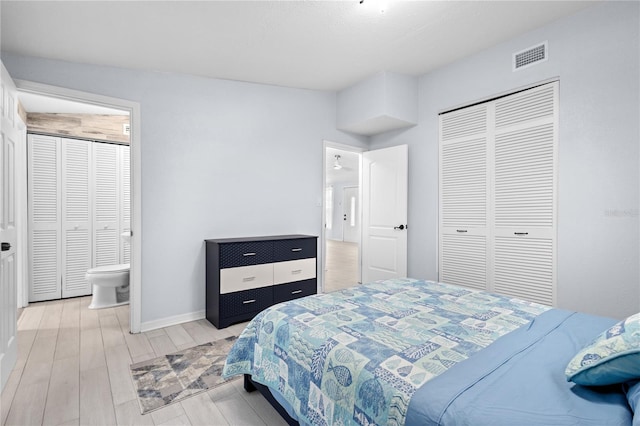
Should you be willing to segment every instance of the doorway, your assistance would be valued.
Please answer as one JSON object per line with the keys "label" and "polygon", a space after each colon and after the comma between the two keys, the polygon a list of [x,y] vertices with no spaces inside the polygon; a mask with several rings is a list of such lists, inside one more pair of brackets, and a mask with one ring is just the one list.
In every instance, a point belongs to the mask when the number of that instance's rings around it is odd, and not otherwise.
{"label": "doorway", "polygon": [[361,226],[360,189],[361,149],[325,141],[324,150],[324,189],[325,199],[323,247],[323,281],[322,292],[329,292],[351,287],[361,282],[360,275],[360,230]]}
{"label": "doorway", "polygon": [[[16,80],[16,85],[19,92],[40,95],[60,100],[72,101],[100,107],[122,110],[128,112],[130,119],[129,129],[130,135],[130,193],[131,233],[130,254],[131,258],[130,279],[130,332],[135,333],[140,332],[141,314],[140,310],[141,304],[141,206],[140,195],[141,191],[140,156],[141,151],[140,114],[140,105],[135,102],[54,86],[26,81]],[[24,307],[27,303],[25,299],[28,291],[22,290],[23,299],[18,302]],[[21,285],[26,288],[29,283],[25,281]],[[27,245],[27,240],[22,242]],[[26,188],[26,181],[23,186]]]}

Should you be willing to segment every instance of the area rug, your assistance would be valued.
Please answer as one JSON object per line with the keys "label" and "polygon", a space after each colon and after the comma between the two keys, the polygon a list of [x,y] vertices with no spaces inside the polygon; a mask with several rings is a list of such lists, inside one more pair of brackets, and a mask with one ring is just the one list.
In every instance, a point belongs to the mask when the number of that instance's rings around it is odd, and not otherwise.
{"label": "area rug", "polygon": [[131,365],[130,367],[142,414],[161,408],[171,403],[213,388],[228,381],[220,377],[227,355],[238,336],[233,336],[200,345],[177,352]]}

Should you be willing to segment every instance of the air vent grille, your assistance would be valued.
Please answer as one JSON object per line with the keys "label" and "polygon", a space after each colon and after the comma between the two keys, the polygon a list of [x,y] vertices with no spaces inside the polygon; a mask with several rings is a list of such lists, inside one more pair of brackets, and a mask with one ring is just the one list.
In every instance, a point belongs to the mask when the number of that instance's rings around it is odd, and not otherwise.
{"label": "air vent grille", "polygon": [[548,56],[548,46],[547,42],[545,42],[513,54],[513,71],[528,67],[547,60]]}

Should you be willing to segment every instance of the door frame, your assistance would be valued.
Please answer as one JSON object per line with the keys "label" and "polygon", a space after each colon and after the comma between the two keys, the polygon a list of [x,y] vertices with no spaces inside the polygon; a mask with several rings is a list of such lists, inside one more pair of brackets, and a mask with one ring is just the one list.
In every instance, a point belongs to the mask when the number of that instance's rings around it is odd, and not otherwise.
{"label": "door frame", "polygon": [[[117,98],[24,80],[15,79],[17,91],[41,95],[127,111],[130,118],[130,125],[131,209],[131,227],[132,231],[131,244],[130,291],[130,332],[135,333],[140,333],[141,317],[142,276],[141,271],[141,235],[142,231],[141,220],[141,123],[140,103],[133,101]],[[24,299],[28,293],[28,279],[22,283],[23,287],[22,295]],[[18,300],[18,305],[27,306],[28,300]],[[27,223],[27,218],[23,217],[23,223]],[[28,187],[25,181],[23,188]],[[21,244],[26,244],[26,241],[21,241]]]}
{"label": "door frame", "polygon": [[[362,210],[361,206],[362,192],[361,186],[362,178],[362,154],[366,149],[358,147],[325,140],[323,140],[322,163],[322,172],[321,221],[321,227],[320,250],[321,254],[319,287],[318,291],[323,293],[325,282],[326,254],[326,230],[325,226],[326,222],[326,174],[327,160],[326,156],[327,148],[332,148],[361,154],[358,165],[358,195],[359,201],[357,214],[360,220],[360,226],[362,226]],[[361,255],[362,231],[358,239],[358,265],[358,282],[362,282],[362,269],[361,267],[362,261]]]}

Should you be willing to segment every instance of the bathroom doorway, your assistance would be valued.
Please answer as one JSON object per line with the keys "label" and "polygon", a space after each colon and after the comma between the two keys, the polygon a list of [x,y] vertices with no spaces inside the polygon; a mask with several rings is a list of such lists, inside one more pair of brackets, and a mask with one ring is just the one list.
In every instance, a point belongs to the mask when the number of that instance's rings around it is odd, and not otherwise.
{"label": "bathroom doorway", "polygon": [[325,142],[324,153],[325,172],[324,187],[325,195],[324,228],[323,287],[322,292],[330,292],[354,286],[360,282],[360,218],[361,214],[360,205],[360,178],[361,150],[349,146]]}
{"label": "bathroom doorway", "polygon": [[[95,107],[100,107],[124,111],[129,117],[129,124],[122,127],[122,133],[129,133],[130,141],[128,158],[130,170],[130,181],[123,186],[128,188],[128,196],[123,197],[122,205],[127,204],[130,209],[130,217],[131,241],[129,250],[122,248],[121,252],[128,251],[127,255],[131,258],[130,279],[130,320],[127,328],[132,332],[139,332],[141,316],[140,309],[141,283],[140,262],[140,231],[141,227],[140,218],[140,147],[140,108],[138,103],[130,101],[48,85],[26,81],[16,81],[19,96],[23,94],[39,95],[56,100],[72,101]],[[18,304],[25,307],[28,302],[29,288],[29,280],[25,280],[21,283],[22,289]],[[29,239],[25,237],[22,243],[26,246]],[[25,192],[27,187],[25,170],[25,181],[23,185]]]}

